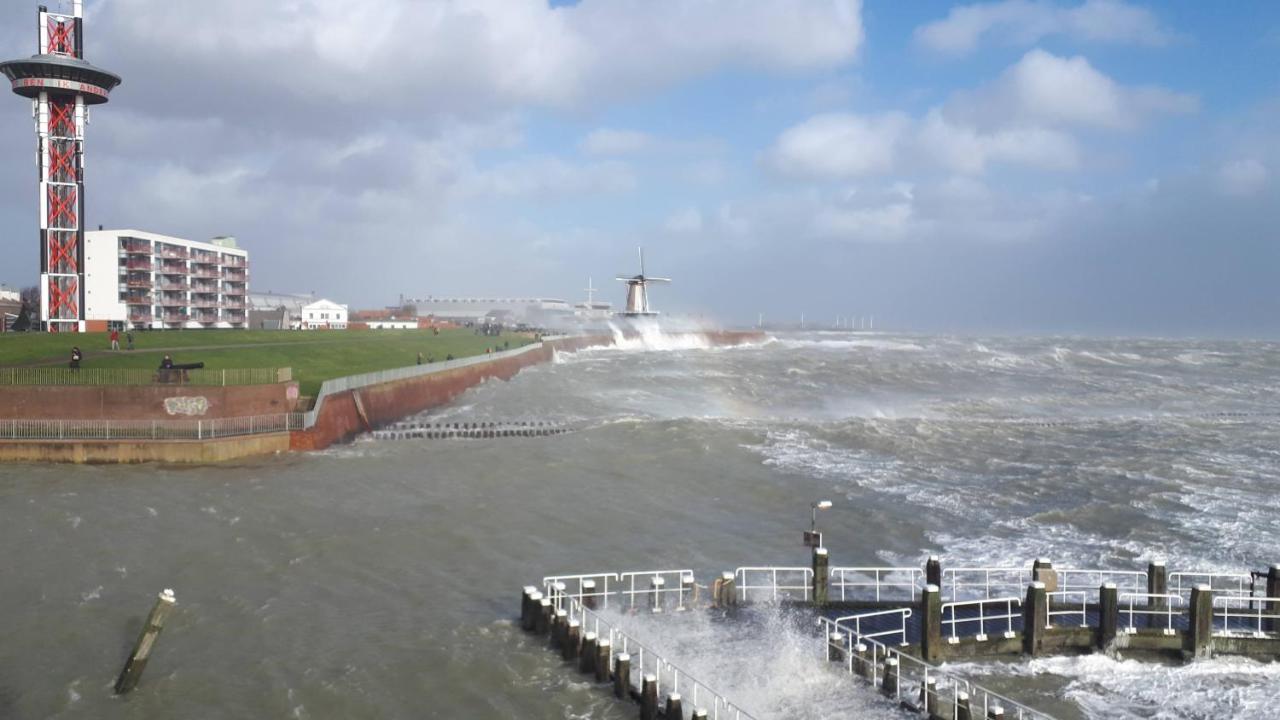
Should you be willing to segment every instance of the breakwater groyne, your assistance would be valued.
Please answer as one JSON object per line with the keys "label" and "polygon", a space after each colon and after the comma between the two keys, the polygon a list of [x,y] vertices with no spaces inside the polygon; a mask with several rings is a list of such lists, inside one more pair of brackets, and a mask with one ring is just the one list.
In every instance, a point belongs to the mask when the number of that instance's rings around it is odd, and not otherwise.
{"label": "breakwater groyne", "polygon": [[[468,389],[493,379],[508,380],[526,367],[552,360],[556,353],[615,345],[617,338],[607,335],[547,337],[538,342],[509,351],[326,380],[310,408],[298,407],[298,384],[284,371],[271,370],[266,382],[254,376],[237,385],[225,374],[209,375],[208,385],[188,384],[47,385],[27,384],[0,387],[0,462],[136,463],[153,462],[202,464],[294,451],[321,450],[454,400]],[[759,332],[708,331],[695,334],[712,347],[762,342],[766,336]],[[452,437],[486,438],[480,428],[459,429]],[[504,436],[523,436],[511,427]]]}

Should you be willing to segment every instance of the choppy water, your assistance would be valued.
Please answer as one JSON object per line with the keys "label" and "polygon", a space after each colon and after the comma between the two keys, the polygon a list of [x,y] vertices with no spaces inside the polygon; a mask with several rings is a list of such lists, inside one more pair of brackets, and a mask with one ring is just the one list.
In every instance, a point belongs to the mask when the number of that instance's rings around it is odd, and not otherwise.
{"label": "choppy water", "polygon": [[[364,441],[323,453],[218,468],[0,467],[0,718],[418,718],[625,718],[635,714],[573,676],[510,624],[521,586],[553,573],[683,566],[707,574],[747,564],[805,564],[797,538],[815,498],[836,501],[821,519],[834,564],[917,564],[931,551],[953,564],[1019,564],[1041,555],[1063,565],[1130,568],[1156,554],[1176,568],[1259,568],[1280,558],[1280,345],[1263,343],[1046,338],[982,339],[816,333],[746,348],[714,349],[652,337],[622,349],[585,351],[473,390],[435,416],[459,421],[530,419],[571,423],[581,430],[558,437],[467,441]],[[1069,717],[1262,717],[1280,701],[1280,666],[1235,660],[1158,667],[1098,657],[963,667],[989,684]],[[869,693],[816,667],[807,636],[781,620],[751,638],[651,627],[653,634],[746,706],[776,717],[892,717]],[[109,688],[155,592],[173,586],[180,602],[137,693],[113,699]]]}

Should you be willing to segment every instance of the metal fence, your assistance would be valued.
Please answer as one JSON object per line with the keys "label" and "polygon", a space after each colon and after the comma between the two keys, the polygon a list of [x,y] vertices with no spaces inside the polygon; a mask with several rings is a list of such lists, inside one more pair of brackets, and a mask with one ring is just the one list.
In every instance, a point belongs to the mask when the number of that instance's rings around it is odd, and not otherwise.
{"label": "metal fence", "polygon": [[34,440],[45,441],[70,440],[202,440],[291,431],[303,429],[303,416],[300,412],[268,415],[190,420],[0,420],[0,440]]}
{"label": "metal fence", "polygon": [[330,379],[323,382],[317,395],[313,409],[305,413],[305,428],[314,427],[325,400],[331,395],[381,384],[419,377],[484,363],[496,359],[515,357],[541,349],[543,343],[533,343],[519,348],[500,352],[420,365],[416,365]]}
{"label": "metal fence", "polygon": [[64,367],[21,367],[17,368],[0,368],[0,386],[131,386],[154,385],[235,386],[272,384],[291,381],[292,368],[233,368],[225,369],[157,370],[130,368],[89,368],[75,369]]}

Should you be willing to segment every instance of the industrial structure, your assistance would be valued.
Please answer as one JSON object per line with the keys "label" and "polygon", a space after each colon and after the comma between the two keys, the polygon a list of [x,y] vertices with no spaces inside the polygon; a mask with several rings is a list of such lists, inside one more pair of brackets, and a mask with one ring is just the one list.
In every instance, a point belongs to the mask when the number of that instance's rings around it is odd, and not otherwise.
{"label": "industrial structure", "polygon": [[565,300],[550,298],[516,298],[448,297],[428,296],[424,298],[403,298],[403,304],[415,306],[419,317],[427,317],[464,324],[484,323],[487,319],[505,324],[521,323],[542,327],[559,327],[572,325],[576,309]]}
{"label": "industrial structure", "polygon": [[207,243],[134,230],[100,230],[85,233],[83,272],[84,302],[84,327],[91,331],[131,328],[170,329],[183,328],[247,328],[249,260],[247,251],[238,247],[234,237],[218,237]]}
{"label": "industrial structure", "polygon": [[0,63],[0,70],[11,82],[14,93],[32,100],[37,137],[37,164],[39,175],[41,324],[50,332],[85,331],[84,206],[84,130],[89,120],[89,106],[107,103],[110,92],[122,82],[120,77],[84,61],[83,0],[71,0],[71,15],[50,12],[44,5],[38,8],[38,54],[29,58]]}
{"label": "industrial structure", "polygon": [[646,276],[645,272],[643,248],[639,248],[640,274],[633,276],[618,275],[617,280],[627,283],[627,291],[626,310],[621,315],[631,317],[655,316],[659,313],[650,309],[647,293],[647,284],[652,283],[671,283],[670,278],[652,277]]}

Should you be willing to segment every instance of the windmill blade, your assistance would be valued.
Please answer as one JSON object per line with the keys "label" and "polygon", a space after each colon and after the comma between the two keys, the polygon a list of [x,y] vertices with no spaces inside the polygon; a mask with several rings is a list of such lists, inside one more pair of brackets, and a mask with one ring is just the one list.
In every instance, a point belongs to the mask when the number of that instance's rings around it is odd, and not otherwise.
{"label": "windmill blade", "polygon": [[643,279],[647,282],[655,282],[670,283],[673,281],[669,278],[651,277],[647,277]]}

